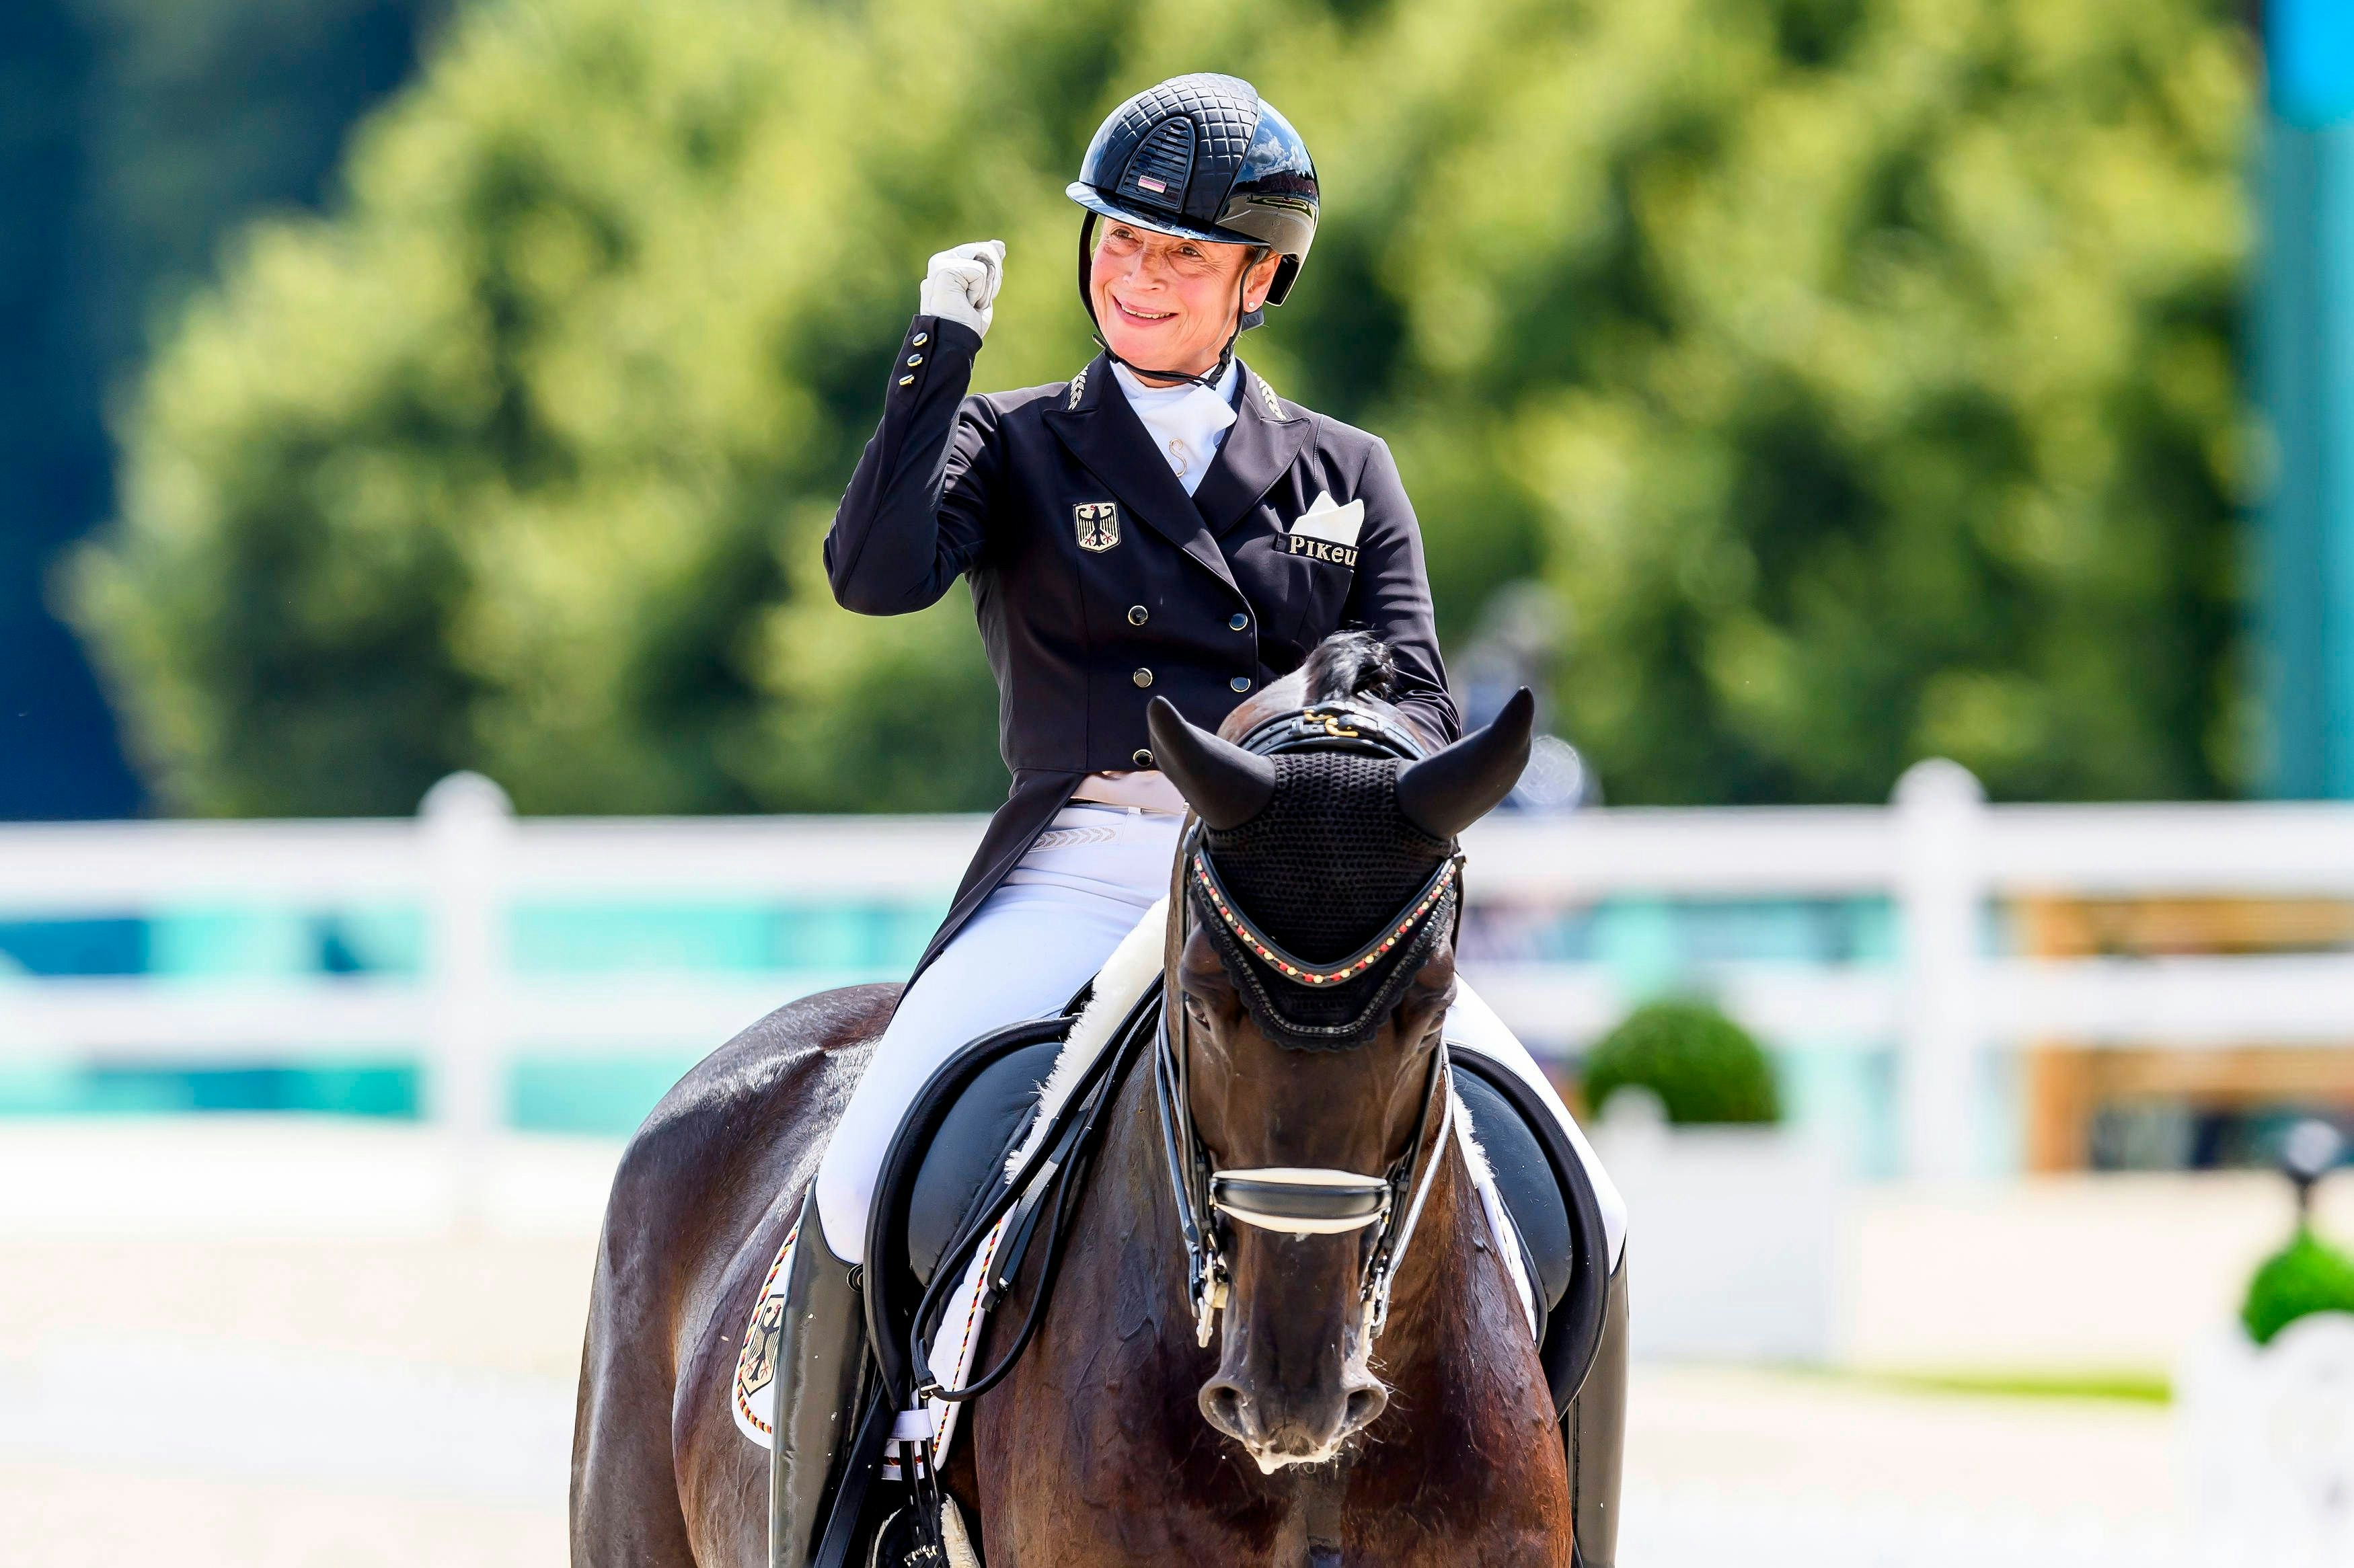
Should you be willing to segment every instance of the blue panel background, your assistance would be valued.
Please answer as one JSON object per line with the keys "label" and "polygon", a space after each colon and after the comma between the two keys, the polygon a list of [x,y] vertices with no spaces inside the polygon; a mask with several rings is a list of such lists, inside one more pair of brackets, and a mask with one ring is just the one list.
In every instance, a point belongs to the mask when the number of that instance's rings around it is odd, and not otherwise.
{"label": "blue panel background", "polygon": [[2271,102],[2275,112],[2292,125],[2315,130],[2354,118],[2354,0],[2271,0],[2266,6],[2266,49]]}

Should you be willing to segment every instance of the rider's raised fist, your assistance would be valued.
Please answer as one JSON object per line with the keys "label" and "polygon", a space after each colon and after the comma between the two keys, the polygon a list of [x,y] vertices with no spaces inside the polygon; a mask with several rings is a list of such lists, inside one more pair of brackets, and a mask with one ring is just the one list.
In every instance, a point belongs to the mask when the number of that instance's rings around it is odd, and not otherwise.
{"label": "rider's raised fist", "polygon": [[1005,248],[1002,239],[962,244],[931,256],[920,292],[919,313],[960,323],[985,338],[993,315],[993,302],[1001,285]]}

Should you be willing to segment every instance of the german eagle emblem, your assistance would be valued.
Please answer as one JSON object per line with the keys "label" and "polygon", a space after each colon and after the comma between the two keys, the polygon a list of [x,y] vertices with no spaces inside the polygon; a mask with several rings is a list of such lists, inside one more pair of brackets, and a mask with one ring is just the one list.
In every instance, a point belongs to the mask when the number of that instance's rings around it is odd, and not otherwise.
{"label": "german eagle emblem", "polygon": [[1109,502],[1076,503],[1074,508],[1076,541],[1080,548],[1094,553],[1108,551],[1120,542],[1120,525],[1117,504]]}

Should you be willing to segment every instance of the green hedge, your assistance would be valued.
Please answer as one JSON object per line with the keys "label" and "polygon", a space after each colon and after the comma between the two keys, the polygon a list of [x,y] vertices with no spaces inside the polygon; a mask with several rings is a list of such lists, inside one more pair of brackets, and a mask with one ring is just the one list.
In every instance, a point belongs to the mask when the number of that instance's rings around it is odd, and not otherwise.
{"label": "green hedge", "polygon": [[1617,1089],[1632,1086],[1649,1089],[1660,1097],[1670,1122],[1679,1125],[1721,1123],[1772,1124],[1781,1120],[1782,1107],[1770,1061],[1754,1038],[1735,1022],[1704,1001],[1659,1001],[1636,1009],[1596,1045],[1586,1058],[1584,1081],[1587,1102],[1598,1114]]}
{"label": "green hedge", "polygon": [[2334,1310],[2354,1312],[2354,1260],[2315,1235],[2309,1228],[2301,1226],[2287,1246],[2264,1262],[2253,1277],[2241,1317],[2251,1337],[2260,1345],[2266,1344],[2294,1320],[2316,1312]]}

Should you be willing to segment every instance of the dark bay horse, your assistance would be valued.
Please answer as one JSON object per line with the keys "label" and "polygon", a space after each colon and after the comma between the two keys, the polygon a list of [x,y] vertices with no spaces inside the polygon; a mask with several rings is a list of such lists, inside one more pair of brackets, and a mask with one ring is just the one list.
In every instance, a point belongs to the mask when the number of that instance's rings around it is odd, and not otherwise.
{"label": "dark bay horse", "polygon": [[[1438,1027],[1454,990],[1451,904],[1442,895],[1383,969],[1382,925],[1444,878],[1454,832],[1506,792],[1526,756],[1531,715],[1523,695],[1494,726],[1401,772],[1302,755],[1272,762],[1196,730],[1156,704],[1154,748],[1214,842],[1237,922],[1221,933],[1210,918],[1225,903],[1172,899],[1169,1021],[1188,1063],[1182,1097],[1193,1137],[1229,1183],[1218,1206],[1247,1217],[1254,1176],[1278,1196],[1333,1172],[1410,1171],[1422,1202],[1384,1287],[1386,1316],[1368,1308],[1375,1230],[1269,1218],[1222,1228],[1221,1300],[1204,1343],[1184,1239],[1189,1208],[1173,1171],[1150,1062],[1125,1075],[1038,1334],[1010,1377],[979,1399],[944,1477],[994,1567],[1571,1564],[1572,1509],[1560,1426],[1522,1309],[1445,1115]],[[891,1011],[898,988],[870,985],[818,995],[774,1012],[697,1066],[653,1112],[624,1156],[607,1213],[588,1330],[572,1467],[572,1556],[578,1568],[763,1568],[769,1457],[737,1432],[727,1404],[741,1334],[832,1127]],[[1301,708],[1345,703],[1402,728],[1408,721],[1380,700],[1380,649],[1340,639],[1227,719],[1226,737]],[[1324,960],[1356,946],[1372,932],[1376,959],[1327,994],[1303,1001],[1237,956],[1246,949]],[[998,1308],[976,1365],[993,1362],[1026,1307],[1020,1294]]]}

